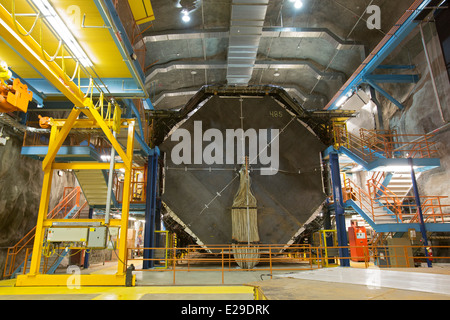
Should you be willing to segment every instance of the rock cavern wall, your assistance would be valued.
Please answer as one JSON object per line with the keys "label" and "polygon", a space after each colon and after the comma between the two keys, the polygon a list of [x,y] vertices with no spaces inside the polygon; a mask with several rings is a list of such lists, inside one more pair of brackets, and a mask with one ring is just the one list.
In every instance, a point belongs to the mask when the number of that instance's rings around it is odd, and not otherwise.
{"label": "rock cavern wall", "polygon": [[[22,139],[22,134],[16,133],[5,125],[3,133],[11,137],[4,145],[0,145],[0,278],[3,274],[7,248],[14,245],[27,233],[35,226],[38,212],[43,179],[42,162],[21,155]],[[53,174],[53,181],[49,207],[50,211],[61,199],[63,195],[64,187],[69,186],[74,186],[76,180],[71,172],[63,172],[61,176],[55,171]]]}

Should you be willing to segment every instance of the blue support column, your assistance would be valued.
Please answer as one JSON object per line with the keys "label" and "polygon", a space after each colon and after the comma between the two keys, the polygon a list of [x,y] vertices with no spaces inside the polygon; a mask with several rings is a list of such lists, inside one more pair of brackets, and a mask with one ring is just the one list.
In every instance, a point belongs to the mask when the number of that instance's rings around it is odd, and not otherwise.
{"label": "blue support column", "polygon": [[[338,153],[332,151],[329,158],[331,172],[333,195],[335,207],[335,215],[337,231],[338,245],[340,247],[347,247],[348,245],[347,232],[345,224],[345,213],[343,200],[341,180],[340,178],[339,157]],[[348,248],[339,248],[339,256],[346,259],[340,259],[340,265],[343,267],[350,267],[349,252]]]}
{"label": "blue support column", "polygon": [[[89,258],[91,249],[88,250],[90,251],[86,250],[85,249],[85,254],[84,261],[83,265],[84,269],[88,269],[89,265]],[[93,207],[89,207],[89,209],[88,218],[91,219],[93,218],[93,212],[94,208]]]}
{"label": "blue support column", "polygon": [[422,236],[423,241],[425,248],[425,255],[427,258],[427,263],[428,267],[432,268],[432,263],[430,259],[428,257],[428,244],[427,233],[424,220],[422,211],[420,198],[418,190],[416,178],[413,165],[413,159],[408,157],[408,161],[411,167],[411,173],[413,188],[414,193],[416,202],[417,210],[419,215],[420,221],[420,229]]}
{"label": "blue support column", "polygon": [[[154,248],[156,244],[155,243],[155,234],[156,224],[155,226],[157,192],[158,184],[157,185],[158,167],[158,155],[155,151],[153,154],[148,157],[147,179],[146,192],[145,224],[144,233],[144,248]],[[143,269],[148,269],[154,267],[154,260],[144,260],[147,259],[154,259],[154,250],[146,249],[143,253]]]}

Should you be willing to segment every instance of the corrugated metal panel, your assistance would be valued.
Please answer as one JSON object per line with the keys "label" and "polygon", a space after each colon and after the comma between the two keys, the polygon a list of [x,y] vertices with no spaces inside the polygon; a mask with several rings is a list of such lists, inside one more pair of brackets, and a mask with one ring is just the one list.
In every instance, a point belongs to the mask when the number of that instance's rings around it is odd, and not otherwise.
{"label": "corrugated metal panel", "polygon": [[228,53],[227,82],[231,85],[247,85],[251,78],[262,33],[263,26],[267,10],[269,0],[233,0],[232,7],[230,30],[230,37]]}

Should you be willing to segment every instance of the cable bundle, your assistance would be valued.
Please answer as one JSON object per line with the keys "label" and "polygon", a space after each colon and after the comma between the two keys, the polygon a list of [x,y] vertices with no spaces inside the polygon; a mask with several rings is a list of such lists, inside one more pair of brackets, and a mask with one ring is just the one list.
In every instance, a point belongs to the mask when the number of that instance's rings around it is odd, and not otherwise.
{"label": "cable bundle", "polygon": [[240,185],[233,202],[232,209],[232,228],[233,254],[238,265],[243,269],[252,269],[259,261],[259,245],[260,241],[258,232],[257,217],[257,208],[256,199],[250,189],[250,179],[247,167],[247,165],[240,170]]}

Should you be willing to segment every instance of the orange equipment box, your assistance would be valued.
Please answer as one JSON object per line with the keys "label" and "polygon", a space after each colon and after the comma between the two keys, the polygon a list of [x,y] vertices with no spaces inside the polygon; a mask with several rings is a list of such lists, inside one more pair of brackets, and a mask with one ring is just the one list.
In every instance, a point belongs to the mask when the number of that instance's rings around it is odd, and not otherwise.
{"label": "orange equipment box", "polygon": [[365,226],[358,226],[356,221],[352,221],[352,226],[348,228],[348,235],[350,247],[351,255],[351,260],[356,262],[361,261],[365,261],[365,258],[368,258],[367,238],[367,234]]}

